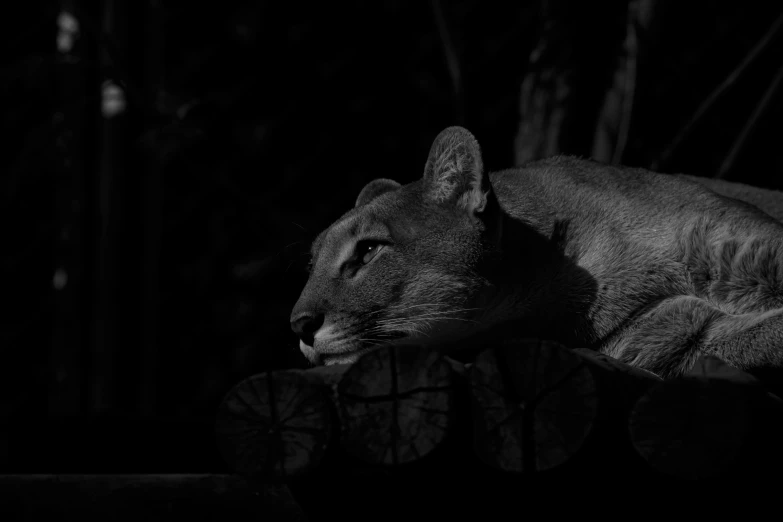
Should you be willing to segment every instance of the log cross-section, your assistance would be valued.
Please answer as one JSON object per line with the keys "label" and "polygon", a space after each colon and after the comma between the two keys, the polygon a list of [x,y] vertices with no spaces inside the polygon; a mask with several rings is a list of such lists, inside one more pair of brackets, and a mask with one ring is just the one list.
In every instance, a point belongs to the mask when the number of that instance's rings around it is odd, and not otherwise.
{"label": "log cross-section", "polygon": [[598,399],[595,382],[587,366],[579,356],[555,343],[535,340],[520,340],[490,348],[479,354],[469,373],[469,380],[472,393],[475,442],[475,449],[479,457],[488,464],[505,471],[526,472],[542,471],[564,463],[581,448],[592,428],[597,412]]}
{"label": "log cross-section", "polygon": [[435,351],[416,346],[395,346],[380,349],[366,354],[347,370],[337,387],[341,427],[341,444],[346,451],[366,462],[373,464],[398,465],[418,460],[432,451],[442,443],[453,423],[454,415],[454,371],[449,363]]}
{"label": "log cross-section", "polygon": [[289,478],[302,474],[318,465],[330,440],[332,429],[332,407],[323,387],[297,370],[286,370],[256,375],[243,381],[227,394],[219,410],[216,424],[219,448],[226,461],[238,472],[246,476],[261,477]]}

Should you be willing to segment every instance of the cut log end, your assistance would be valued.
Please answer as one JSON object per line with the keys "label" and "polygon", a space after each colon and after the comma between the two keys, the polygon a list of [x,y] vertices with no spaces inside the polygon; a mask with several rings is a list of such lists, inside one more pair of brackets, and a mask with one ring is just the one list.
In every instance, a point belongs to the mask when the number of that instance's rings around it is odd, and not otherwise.
{"label": "cut log end", "polygon": [[245,476],[287,478],[299,475],[317,466],[330,439],[332,423],[330,404],[322,387],[295,371],[281,371],[257,375],[243,381],[227,394],[218,411],[216,428],[219,448],[223,456],[232,468]]}
{"label": "cut log end", "polygon": [[597,414],[598,400],[596,386],[592,375],[580,357],[556,343],[534,340],[522,340],[485,350],[477,358],[469,374],[469,379],[473,400],[475,444],[479,457],[489,465],[506,471],[525,472],[540,471],[556,467],[570,459],[582,446],[591,430]]}
{"label": "cut log end", "polygon": [[341,427],[341,443],[346,451],[366,462],[374,464],[396,465],[415,461],[430,453],[444,440],[453,420],[453,383],[454,371],[449,363],[435,351],[416,346],[395,346],[380,349],[363,355],[345,374],[337,387]]}
{"label": "cut log end", "polygon": [[717,359],[706,357],[699,360],[688,375],[658,384],[641,397],[632,410],[629,420],[630,436],[637,451],[652,467],[661,472],[685,479],[699,479],[713,477],[726,473],[735,462],[746,440],[750,424],[750,412],[755,389],[758,385],[755,379]]}

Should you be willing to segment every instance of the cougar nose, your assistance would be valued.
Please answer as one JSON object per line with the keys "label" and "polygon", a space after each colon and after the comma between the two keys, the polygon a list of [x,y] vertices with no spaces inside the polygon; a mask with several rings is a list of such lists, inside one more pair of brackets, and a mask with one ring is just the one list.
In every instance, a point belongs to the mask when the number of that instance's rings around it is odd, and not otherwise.
{"label": "cougar nose", "polygon": [[304,312],[291,320],[291,325],[292,329],[299,337],[303,342],[309,346],[313,346],[315,332],[323,325],[325,317],[322,313]]}

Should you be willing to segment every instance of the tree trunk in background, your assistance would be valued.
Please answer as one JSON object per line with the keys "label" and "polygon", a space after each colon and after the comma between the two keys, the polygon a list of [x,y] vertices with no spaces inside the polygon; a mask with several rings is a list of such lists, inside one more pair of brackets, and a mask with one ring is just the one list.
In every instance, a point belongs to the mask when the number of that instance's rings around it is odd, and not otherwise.
{"label": "tree trunk in background", "polygon": [[[51,358],[53,377],[48,409],[52,415],[116,413],[154,413],[157,382],[159,291],[159,271],[162,225],[162,180],[149,155],[142,154],[139,139],[146,127],[157,124],[154,97],[162,86],[163,69],[161,16],[154,0],[130,3],[114,0],[99,3],[85,2],[66,3],[63,8],[73,12],[80,25],[80,40],[72,60],[63,64],[60,78],[66,127],[76,129],[64,146],[69,158],[64,182],[57,192],[57,227],[59,231],[56,268],[68,281],[56,295],[55,330]],[[110,115],[105,105],[107,77],[112,79],[126,108]]]}
{"label": "tree trunk in background", "polygon": [[519,164],[557,154],[570,154],[610,161],[619,161],[627,136],[633,99],[637,55],[639,24],[647,25],[656,0],[610,0],[599,5],[573,0],[543,0],[539,14],[541,31],[538,42],[530,57],[529,71],[522,83],[520,101],[520,123],[515,142],[515,163]]}
{"label": "tree trunk in background", "polygon": [[627,7],[624,42],[614,61],[613,83],[604,96],[603,103],[596,123],[591,157],[597,160],[608,163],[620,164],[628,141],[635,98],[640,50],[639,42],[644,42],[645,34],[649,27],[656,4],[659,0],[631,0]]}
{"label": "tree trunk in background", "polygon": [[94,295],[95,341],[92,345],[89,379],[89,413],[99,413],[109,411],[116,406],[117,372],[118,331],[124,326],[118,317],[121,313],[122,305],[120,287],[124,270],[115,262],[124,234],[122,228],[123,216],[127,210],[120,196],[124,191],[123,166],[125,158],[119,145],[123,138],[123,121],[103,116],[105,69],[112,62],[104,38],[109,37],[123,47],[126,34],[116,31],[117,4],[115,0],[102,1],[103,11],[91,20],[90,33],[99,33],[101,70],[98,86],[101,91],[101,109],[100,116],[103,123],[99,177],[96,181],[99,200],[100,226],[96,231],[98,248],[95,275],[98,279]]}
{"label": "tree trunk in background", "polygon": [[111,409],[129,414],[154,414],[157,385],[159,292],[159,271],[161,242],[162,190],[161,172],[152,165],[151,159],[142,149],[140,139],[146,129],[157,124],[155,100],[162,85],[163,62],[159,8],[154,0],[131,2],[111,0],[106,3],[105,29],[113,79],[119,83],[127,103],[125,111],[107,120],[105,171],[112,178],[106,194],[111,212],[107,218],[112,251],[105,261],[115,289],[112,300],[114,306],[111,317],[114,328],[111,340],[107,341],[93,377],[93,412],[99,412]]}
{"label": "tree trunk in background", "polygon": [[[89,406],[88,378],[92,370],[91,355],[96,352],[96,329],[94,293],[101,283],[96,275],[98,246],[95,238],[101,221],[98,188],[100,170],[102,121],[100,112],[101,94],[100,86],[101,78],[99,45],[96,35],[82,30],[78,46],[68,59],[60,63],[58,85],[62,102],[64,127],[74,131],[62,136],[60,146],[66,153],[61,183],[57,187],[56,197],[55,282],[55,300],[53,341],[49,362],[52,371],[49,392],[49,415],[76,414]],[[85,2],[81,5],[66,1],[62,5],[64,10],[74,13],[74,7],[94,8],[87,14],[97,19],[100,15],[100,4]]]}
{"label": "tree trunk in background", "polygon": [[[157,411],[159,379],[160,347],[161,294],[160,289],[160,279],[163,239],[163,214],[164,194],[163,169],[156,156],[140,148],[137,134],[135,141],[135,157],[140,158],[137,175],[142,181],[143,200],[140,205],[143,230],[141,268],[142,277],[140,318],[141,324],[139,353],[140,363],[138,407],[142,415],[154,415]],[[155,103],[158,94],[163,92],[165,78],[163,9],[157,0],[138,1],[143,30],[135,32],[141,41],[137,42],[139,74],[146,100],[143,110],[143,126],[138,129],[141,134],[156,123],[157,113]]]}

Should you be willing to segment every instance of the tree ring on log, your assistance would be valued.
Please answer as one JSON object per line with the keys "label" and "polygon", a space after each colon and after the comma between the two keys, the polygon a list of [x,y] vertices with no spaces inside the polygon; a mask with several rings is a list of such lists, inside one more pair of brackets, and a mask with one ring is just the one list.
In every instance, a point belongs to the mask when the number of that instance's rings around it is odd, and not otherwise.
{"label": "tree ring on log", "polygon": [[218,446],[223,457],[235,471],[243,475],[253,477],[274,477],[283,479],[297,476],[317,466],[330,440],[332,427],[332,406],[325,393],[323,387],[294,370],[270,372],[253,376],[241,382],[227,394],[218,411],[216,427]]}
{"label": "tree ring on log", "polygon": [[565,463],[581,448],[592,429],[598,412],[598,397],[594,377],[581,357],[557,343],[537,340],[518,340],[485,350],[478,355],[469,373],[474,424],[474,447],[479,457],[489,465],[505,471],[522,472],[543,471]]}
{"label": "tree ring on log", "polygon": [[630,414],[629,429],[632,442],[636,450],[655,470],[681,478],[699,479],[717,476],[728,471],[739,455],[749,430],[751,405],[749,391],[757,386],[757,380],[713,357],[700,357],[690,374],[658,384],[639,399]]}
{"label": "tree ring on log", "polygon": [[341,428],[341,444],[346,451],[366,462],[374,464],[395,465],[413,462],[427,455],[442,443],[453,423],[454,397],[453,389],[454,371],[449,363],[435,351],[418,346],[402,345],[385,347],[366,353],[345,372],[337,387]]}

